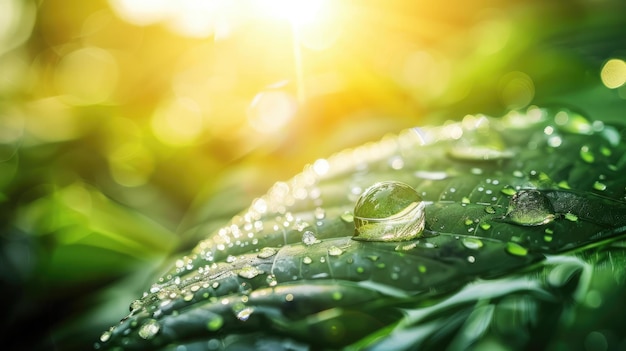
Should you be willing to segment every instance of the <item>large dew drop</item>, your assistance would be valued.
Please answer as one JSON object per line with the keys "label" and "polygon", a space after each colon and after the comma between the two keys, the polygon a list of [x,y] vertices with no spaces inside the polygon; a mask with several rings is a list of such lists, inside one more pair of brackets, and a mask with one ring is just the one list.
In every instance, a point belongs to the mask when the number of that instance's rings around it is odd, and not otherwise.
{"label": "large dew drop", "polygon": [[404,183],[393,181],[388,181],[377,183],[366,189],[357,200],[354,211],[355,234],[353,239],[367,241],[400,241],[413,239],[422,235],[425,222],[425,205],[420,195],[410,186]]}
{"label": "large dew drop", "polygon": [[516,224],[528,226],[536,226],[546,224],[552,221],[555,217],[554,209],[549,199],[537,190],[532,189],[530,190],[522,190],[518,192],[511,198],[506,216],[506,218]]}

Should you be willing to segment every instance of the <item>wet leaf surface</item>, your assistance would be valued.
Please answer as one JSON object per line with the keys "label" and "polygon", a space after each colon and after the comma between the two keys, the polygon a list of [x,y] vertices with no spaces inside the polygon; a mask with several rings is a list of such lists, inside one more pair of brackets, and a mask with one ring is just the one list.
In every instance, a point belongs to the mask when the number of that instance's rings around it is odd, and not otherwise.
{"label": "wet leaf surface", "polygon": [[[182,344],[186,350],[282,349],[286,350],[337,349],[400,350],[487,347],[514,349],[558,348],[575,345],[577,339],[597,337],[588,333],[574,338],[566,329],[577,316],[603,309],[605,299],[620,297],[598,294],[598,284],[624,285],[624,234],[626,230],[626,195],[624,127],[588,120],[582,116],[532,107],[522,113],[513,112],[501,118],[467,116],[459,123],[411,129],[307,165],[303,172],[286,182],[279,182],[247,209],[197,245],[191,252],[172,263],[172,267],[132,304],[130,314],[102,335],[95,348],[108,350],[175,349]],[[410,240],[355,241],[355,205],[364,191],[377,182],[401,182],[413,188],[424,207],[424,232]],[[393,230],[397,216],[372,204],[367,209],[368,217],[389,221],[387,230]],[[411,211],[398,210],[400,218]]]}

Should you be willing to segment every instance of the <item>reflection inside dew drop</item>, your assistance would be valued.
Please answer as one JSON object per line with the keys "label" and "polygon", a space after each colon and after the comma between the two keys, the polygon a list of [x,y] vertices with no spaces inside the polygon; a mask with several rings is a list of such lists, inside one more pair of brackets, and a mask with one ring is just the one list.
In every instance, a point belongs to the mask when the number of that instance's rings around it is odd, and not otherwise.
{"label": "reflection inside dew drop", "polygon": [[368,241],[396,241],[409,240],[421,236],[424,228],[425,216],[425,205],[420,195],[411,187],[404,183],[394,181],[378,182],[366,189],[359,198],[355,206],[354,212],[355,234],[352,239]]}

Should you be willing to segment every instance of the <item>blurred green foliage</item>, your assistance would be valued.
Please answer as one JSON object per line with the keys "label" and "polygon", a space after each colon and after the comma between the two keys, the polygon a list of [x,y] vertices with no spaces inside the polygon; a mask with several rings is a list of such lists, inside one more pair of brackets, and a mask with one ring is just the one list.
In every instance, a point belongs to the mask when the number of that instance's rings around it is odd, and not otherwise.
{"label": "blurred green foliage", "polygon": [[[180,31],[191,19],[173,6],[169,10],[181,16],[177,21],[162,14],[157,18],[131,16],[122,9],[134,1],[3,0],[0,4],[0,270],[1,295],[8,307],[0,326],[0,335],[7,348],[84,348],[106,327],[117,321],[123,303],[139,293],[165,259],[184,250],[249,204],[275,181],[289,178],[309,162],[339,150],[379,138],[386,133],[416,125],[445,123],[471,113],[499,114],[532,104],[573,107],[594,119],[614,120],[622,117],[626,87],[608,88],[601,82],[601,70],[609,58],[626,59],[624,6],[621,1],[470,1],[448,6],[426,1],[336,1],[336,10],[312,32],[330,40],[320,47],[311,44],[309,31],[300,33],[302,42],[294,41],[295,26],[284,20],[263,17],[250,11],[216,11],[212,32]],[[13,337],[21,330],[33,331],[27,340]],[[250,6],[254,2],[238,1],[236,6]],[[288,118],[274,125],[275,116]]]}

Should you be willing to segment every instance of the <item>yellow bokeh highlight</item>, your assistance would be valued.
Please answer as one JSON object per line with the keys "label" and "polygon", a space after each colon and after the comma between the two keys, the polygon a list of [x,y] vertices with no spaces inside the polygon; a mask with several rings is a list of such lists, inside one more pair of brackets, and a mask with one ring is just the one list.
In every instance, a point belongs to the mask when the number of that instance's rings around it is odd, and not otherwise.
{"label": "yellow bokeh highlight", "polygon": [[263,133],[272,133],[277,131],[284,127],[294,116],[297,109],[297,104],[295,98],[286,92],[280,91],[268,91],[257,94],[252,103],[248,111],[248,117],[250,125],[256,130]]}
{"label": "yellow bokeh highlight", "polygon": [[68,103],[79,105],[99,104],[108,102],[115,90],[117,86],[119,71],[117,63],[114,57],[108,51],[98,48],[91,47],[87,48],[82,48],[69,53],[62,58],[55,70],[54,82],[57,90]]}
{"label": "yellow bokeh highlight", "polygon": [[150,150],[140,143],[134,142],[130,142],[117,146],[108,156],[110,174],[115,181],[119,184],[128,187],[134,187],[143,185],[147,183],[154,170],[155,164],[154,158]]}
{"label": "yellow bokeh highlight", "polygon": [[614,89],[618,88],[622,86],[626,83],[626,62],[620,59],[609,59],[604,65],[601,71],[601,79],[603,83],[606,87],[610,89]]}
{"label": "yellow bokeh highlight", "polygon": [[110,0],[109,3],[119,16],[128,22],[137,25],[147,25],[155,23],[163,19],[170,12],[174,2],[167,0]]}
{"label": "yellow bokeh highlight", "polygon": [[56,142],[73,139],[79,137],[82,133],[82,129],[75,111],[68,105],[57,98],[45,98],[30,102],[24,106],[24,126],[28,139],[28,143],[34,144]]}
{"label": "yellow bokeh highlight", "polygon": [[203,116],[201,110],[195,101],[189,98],[180,97],[164,101],[157,109],[152,118],[151,124],[154,135],[163,143],[173,146],[183,146],[193,144],[202,133],[204,126]]}
{"label": "yellow bokeh highlight", "polygon": [[35,22],[36,14],[36,7],[35,2],[19,0],[4,0],[0,2],[0,56],[21,44],[29,38]]}

